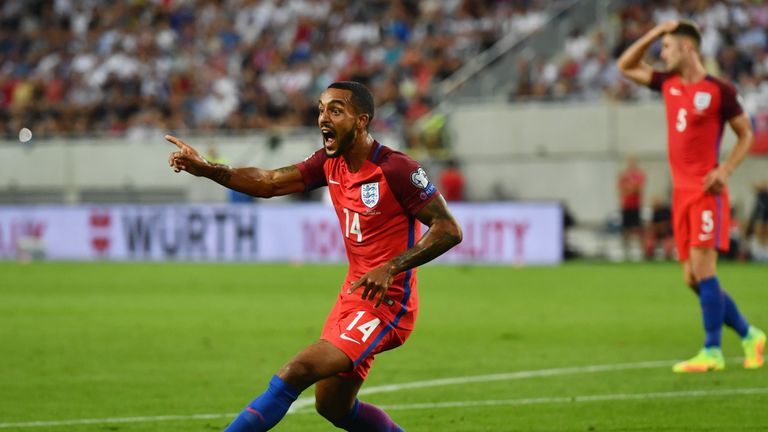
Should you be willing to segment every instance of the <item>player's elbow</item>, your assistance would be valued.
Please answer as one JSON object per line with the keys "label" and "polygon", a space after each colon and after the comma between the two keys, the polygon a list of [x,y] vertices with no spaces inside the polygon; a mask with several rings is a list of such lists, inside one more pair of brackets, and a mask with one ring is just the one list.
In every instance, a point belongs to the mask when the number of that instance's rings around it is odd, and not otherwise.
{"label": "player's elbow", "polygon": [[619,72],[620,72],[622,76],[626,78],[631,79],[633,75],[633,69],[629,63],[625,61],[624,61],[619,60],[617,64]]}
{"label": "player's elbow", "polygon": [[463,239],[463,233],[458,223],[454,222],[450,226],[448,230],[446,231],[446,235],[449,239],[451,243],[451,247],[458,245]]}
{"label": "player's elbow", "polygon": [[619,71],[623,74],[625,74],[629,67],[629,62],[626,56],[622,54],[617,61],[617,67]]}
{"label": "player's elbow", "polygon": [[617,68],[622,75],[624,77],[631,80],[636,80],[636,77],[642,70],[641,66],[636,62],[631,61],[631,59],[621,56],[617,61]]}

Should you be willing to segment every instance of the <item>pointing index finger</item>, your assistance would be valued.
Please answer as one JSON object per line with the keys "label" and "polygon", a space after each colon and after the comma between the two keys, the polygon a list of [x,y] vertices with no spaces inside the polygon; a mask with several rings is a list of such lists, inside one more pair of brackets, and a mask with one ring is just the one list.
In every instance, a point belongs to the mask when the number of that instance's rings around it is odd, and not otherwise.
{"label": "pointing index finger", "polygon": [[171,135],[165,135],[165,139],[178,147],[178,148],[183,150],[189,147],[188,145],[179,139]]}

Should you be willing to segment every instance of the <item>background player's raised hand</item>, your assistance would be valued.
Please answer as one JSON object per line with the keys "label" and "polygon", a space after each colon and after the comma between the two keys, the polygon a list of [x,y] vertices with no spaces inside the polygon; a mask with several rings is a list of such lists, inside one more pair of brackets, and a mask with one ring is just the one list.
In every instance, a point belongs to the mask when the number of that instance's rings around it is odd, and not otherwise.
{"label": "background player's raised hand", "polygon": [[719,194],[726,187],[729,175],[729,174],[725,167],[721,165],[717,167],[708,173],[704,179],[704,183],[703,185],[705,192],[713,194]]}
{"label": "background player's raised hand", "polygon": [[660,35],[674,31],[678,26],[680,21],[676,20],[668,20],[658,24],[656,27],[657,30]]}
{"label": "background player's raised hand", "polygon": [[187,144],[180,139],[171,135],[165,135],[165,139],[175,145],[180,150],[171,154],[169,158],[169,165],[173,168],[175,172],[186,171],[196,176],[200,176],[203,175],[203,169],[210,164],[192,147]]}
{"label": "background player's raised hand", "polygon": [[385,296],[388,289],[392,284],[394,278],[390,273],[388,269],[390,265],[382,265],[366,273],[359,279],[352,284],[348,290],[348,294],[351,294],[360,287],[364,287],[361,296],[363,300],[376,300],[375,307],[378,307],[385,300],[389,306],[392,300]]}

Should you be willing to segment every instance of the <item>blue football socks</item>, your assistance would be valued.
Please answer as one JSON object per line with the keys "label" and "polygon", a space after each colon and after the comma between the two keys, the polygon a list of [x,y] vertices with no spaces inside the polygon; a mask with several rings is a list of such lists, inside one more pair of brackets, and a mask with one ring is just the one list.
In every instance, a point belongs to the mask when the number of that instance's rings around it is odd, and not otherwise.
{"label": "blue football socks", "polygon": [[225,432],[258,432],[267,431],[275,425],[284,417],[292,403],[298,398],[300,392],[296,390],[276,375],[272,377],[267,390],[248,405],[233,421],[225,430]]}
{"label": "blue football socks", "polygon": [[702,310],[704,327],[706,333],[706,337],[704,346],[708,348],[713,347],[720,347],[721,343],[721,334],[725,316],[725,304],[723,292],[721,290],[716,275],[699,282],[699,299]]}
{"label": "blue football socks", "polygon": [[724,301],[724,323],[736,331],[742,339],[747,336],[750,326],[746,319],[742,316],[735,303],[725,290],[722,290]]}

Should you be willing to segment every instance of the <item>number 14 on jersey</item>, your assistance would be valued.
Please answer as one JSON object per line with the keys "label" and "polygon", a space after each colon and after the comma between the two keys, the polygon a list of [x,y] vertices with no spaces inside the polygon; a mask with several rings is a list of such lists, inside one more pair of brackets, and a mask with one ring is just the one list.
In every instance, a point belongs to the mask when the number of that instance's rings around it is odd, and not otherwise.
{"label": "number 14 on jersey", "polygon": [[[350,210],[346,208],[342,208],[345,215],[345,235],[348,239],[351,235],[357,235],[357,242],[361,242],[363,237],[360,225],[360,218],[358,213]],[[350,214],[352,215],[350,219]]]}

